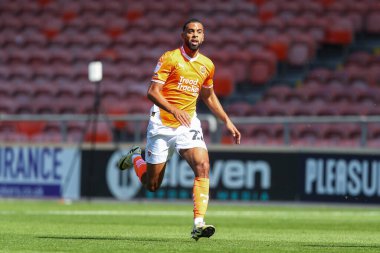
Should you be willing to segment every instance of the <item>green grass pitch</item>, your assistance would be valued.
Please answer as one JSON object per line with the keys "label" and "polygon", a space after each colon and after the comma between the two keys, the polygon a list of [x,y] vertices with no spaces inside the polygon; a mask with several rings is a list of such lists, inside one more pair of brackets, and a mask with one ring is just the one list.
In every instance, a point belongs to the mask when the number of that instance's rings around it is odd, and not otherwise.
{"label": "green grass pitch", "polygon": [[308,205],[270,205],[222,203],[210,202],[206,221],[216,227],[216,234],[209,239],[201,238],[197,243],[189,237],[192,226],[192,202],[172,202],[165,203],[149,202],[116,202],[85,201],[75,202],[69,205],[53,201],[0,200],[0,252],[99,252],[103,253],[122,252],[156,253],[163,252],[296,252],[380,252],[380,209],[375,207],[360,207]]}

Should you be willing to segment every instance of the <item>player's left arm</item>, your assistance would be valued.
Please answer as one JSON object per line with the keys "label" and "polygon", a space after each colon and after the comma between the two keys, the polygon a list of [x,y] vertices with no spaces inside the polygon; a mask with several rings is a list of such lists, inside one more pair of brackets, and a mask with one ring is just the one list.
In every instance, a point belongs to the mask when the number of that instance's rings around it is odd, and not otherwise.
{"label": "player's left arm", "polygon": [[212,87],[209,88],[203,87],[200,92],[200,94],[201,98],[214,115],[218,118],[223,122],[225,123],[226,127],[230,133],[231,133],[234,138],[236,144],[240,144],[241,135],[240,133],[228,116],[224,110],[217,97]]}

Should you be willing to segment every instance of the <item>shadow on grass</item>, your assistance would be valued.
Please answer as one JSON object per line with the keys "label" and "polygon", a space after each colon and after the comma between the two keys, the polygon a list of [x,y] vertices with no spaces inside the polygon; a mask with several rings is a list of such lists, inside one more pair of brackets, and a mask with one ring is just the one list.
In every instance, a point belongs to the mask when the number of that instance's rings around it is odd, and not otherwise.
{"label": "shadow on grass", "polygon": [[302,245],[305,247],[330,248],[367,248],[380,249],[380,245],[358,245],[334,244],[330,245],[316,244],[308,244],[306,245]]}
{"label": "shadow on grass", "polygon": [[117,237],[93,236],[61,236],[57,235],[59,236],[37,236],[36,238],[40,239],[44,239],[65,240],[97,240],[101,241],[103,240],[108,241],[106,240],[113,241],[127,241],[154,242],[172,242],[177,241],[175,242],[181,241],[182,243],[185,242],[191,243],[187,240],[170,239],[164,238],[151,238],[131,237]]}

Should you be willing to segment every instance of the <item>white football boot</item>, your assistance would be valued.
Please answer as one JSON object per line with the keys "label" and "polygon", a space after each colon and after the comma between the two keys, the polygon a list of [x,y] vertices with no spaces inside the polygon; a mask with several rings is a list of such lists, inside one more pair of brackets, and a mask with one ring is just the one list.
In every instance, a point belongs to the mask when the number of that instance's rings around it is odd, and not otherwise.
{"label": "white football boot", "polygon": [[121,170],[123,170],[128,169],[133,167],[133,165],[132,156],[135,154],[141,155],[141,148],[138,146],[133,146],[126,155],[122,156],[117,163],[117,167]]}

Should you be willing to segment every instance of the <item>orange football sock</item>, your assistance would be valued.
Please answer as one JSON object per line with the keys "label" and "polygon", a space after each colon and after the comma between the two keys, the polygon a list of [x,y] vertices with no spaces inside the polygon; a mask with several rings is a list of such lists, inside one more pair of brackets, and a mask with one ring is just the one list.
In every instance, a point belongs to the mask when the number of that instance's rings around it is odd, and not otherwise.
{"label": "orange football sock", "polygon": [[142,177],[146,172],[147,168],[147,164],[146,163],[140,155],[135,157],[134,157],[133,161],[135,172],[139,179],[142,181]]}
{"label": "orange football sock", "polygon": [[203,220],[204,217],[208,206],[209,196],[209,178],[207,178],[195,177],[194,181],[193,190],[194,215],[194,219],[201,220]]}

